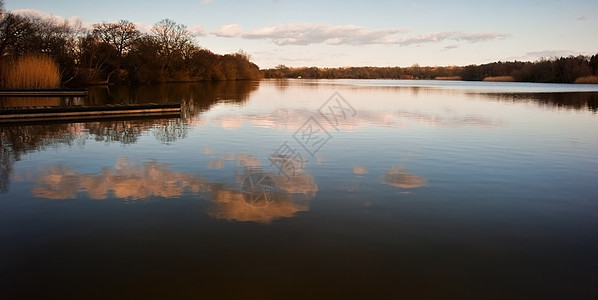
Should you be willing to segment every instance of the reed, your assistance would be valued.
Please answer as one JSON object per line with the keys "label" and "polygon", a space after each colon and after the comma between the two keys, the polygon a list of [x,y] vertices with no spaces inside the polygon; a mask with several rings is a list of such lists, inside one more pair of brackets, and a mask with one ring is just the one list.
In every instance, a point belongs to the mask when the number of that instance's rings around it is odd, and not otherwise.
{"label": "reed", "polygon": [[512,76],[490,76],[483,78],[483,81],[504,82],[511,82],[515,81],[514,77]]}
{"label": "reed", "polygon": [[595,75],[591,76],[586,76],[580,77],[575,80],[575,83],[582,84],[598,84],[598,75]]}
{"label": "reed", "polygon": [[8,90],[29,89],[54,89],[60,87],[60,76],[58,64],[49,56],[41,54],[24,55],[17,58],[5,60],[0,69],[0,88]]}
{"label": "reed", "polygon": [[438,80],[449,80],[458,81],[462,80],[462,77],[460,76],[438,76],[433,79]]}

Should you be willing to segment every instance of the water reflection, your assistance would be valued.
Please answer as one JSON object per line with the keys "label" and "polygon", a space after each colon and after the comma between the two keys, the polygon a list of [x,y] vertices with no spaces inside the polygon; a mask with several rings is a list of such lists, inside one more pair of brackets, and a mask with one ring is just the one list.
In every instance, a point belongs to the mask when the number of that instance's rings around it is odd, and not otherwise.
{"label": "water reflection", "polygon": [[89,138],[99,142],[133,144],[137,142],[139,137],[145,132],[151,132],[159,142],[167,144],[187,136],[188,126],[179,119],[161,119],[145,120],[126,120],[120,121],[98,122],[34,125],[0,125],[0,151],[1,155],[0,164],[0,192],[8,191],[10,175],[14,161],[20,161],[23,154],[52,148],[69,147],[75,145],[84,145]]}
{"label": "water reflection", "polygon": [[[594,84],[559,84],[519,82],[513,83],[487,82],[455,81],[421,80],[303,80],[302,85],[321,86],[350,86],[361,91],[368,91],[372,92],[387,91],[394,92],[398,95],[410,97],[419,97],[428,94],[450,94],[454,95],[465,94],[475,97],[482,95],[503,101],[528,101],[543,106],[598,112],[598,87]],[[279,79],[275,83],[277,87],[282,85]],[[288,81],[296,81],[292,79]]]}
{"label": "water reflection", "polygon": [[178,119],[155,119],[151,120],[132,120],[97,122],[37,125],[0,126],[0,145],[10,148],[18,160],[22,154],[32,151],[39,151],[49,147],[59,147],[59,145],[64,145],[69,146],[91,137],[96,141],[109,142],[119,142],[125,144],[129,144],[136,143],[139,137],[146,131],[151,131],[157,139],[163,142],[171,142],[179,138],[184,138],[187,133],[188,127]]}
{"label": "water reflection", "polygon": [[137,143],[140,136],[149,131],[156,139],[165,144],[171,144],[177,140],[187,138],[189,127],[200,121],[196,116],[219,102],[239,104],[247,100],[250,93],[258,88],[259,82],[242,81],[238,82],[211,82],[187,84],[169,84],[134,87],[104,86],[90,87],[88,97],[0,97],[0,107],[47,106],[122,104],[180,102],[182,110],[181,118],[163,119],[159,118],[123,119],[111,121],[76,123],[48,123],[32,125],[19,125],[4,124],[0,125],[0,193],[8,192],[14,162],[20,160],[22,155],[34,151],[41,151],[50,147],[71,146],[75,144],[84,144],[86,139],[91,138],[96,141],[103,142],[129,144]]}
{"label": "water reflection", "polygon": [[309,210],[309,204],[305,201],[297,201],[289,194],[277,194],[276,199],[272,200],[269,205],[257,207],[246,202],[242,192],[229,190],[217,190],[213,192],[213,200],[214,204],[208,212],[212,218],[232,221],[249,222],[255,222],[268,224],[277,219],[294,217],[297,213]]}
{"label": "water reflection", "polygon": [[[286,291],[308,282],[320,283],[308,292],[316,294],[329,289],[353,293],[347,286],[363,284],[363,274],[372,274],[363,295],[388,295],[397,290],[396,282],[404,282],[408,292],[421,292],[421,284],[434,283],[440,289],[478,280],[486,288],[475,295],[494,292],[479,275],[486,270],[496,270],[493,279],[514,291],[529,283],[526,279],[550,274],[552,278],[534,283],[528,294],[544,291],[546,286],[568,286],[563,294],[591,285],[587,267],[594,257],[597,216],[595,173],[598,165],[595,114],[585,109],[573,112],[535,104],[502,102],[479,93],[473,98],[457,90],[446,92],[423,87],[403,92],[387,88],[289,86],[282,95],[276,85],[263,83],[249,101],[217,102],[235,98],[234,91],[219,98],[209,110],[191,117],[160,120],[124,120],[111,122],[2,127],[0,155],[4,188],[12,180],[11,192],[0,195],[3,257],[14,257],[0,267],[11,279],[6,286],[35,286],[49,294],[61,294],[74,279],[81,294],[97,290],[93,284],[79,284],[73,275],[97,270],[95,278],[80,278],[106,286],[120,281],[119,295],[147,291],[147,282],[163,281],[162,287],[194,292],[198,282],[216,278],[223,282],[245,282],[238,294],[264,291],[255,270],[265,270],[283,279],[272,284]],[[283,176],[272,162],[287,156],[270,156],[284,141],[293,148],[301,147],[292,136],[308,118],[318,115],[318,108],[337,88],[359,113],[340,130],[331,132],[333,139],[313,158],[299,148],[307,162]],[[226,129],[218,125],[225,118],[242,120],[240,129]],[[263,254],[264,259],[248,259],[238,251]],[[221,296],[221,285],[209,291]],[[468,289],[457,289],[457,293],[472,295]],[[114,264],[126,272],[114,273]],[[67,274],[56,278],[47,274]]]}
{"label": "water reflection", "polygon": [[588,92],[571,92],[569,93],[512,93],[488,94],[489,97],[500,101],[511,102],[524,102],[526,101],[535,103],[541,106],[579,110],[588,110],[598,113],[598,93]]}
{"label": "water reflection", "polygon": [[298,169],[290,176],[278,173],[264,171],[258,157],[248,154],[242,153],[237,155],[229,154],[223,154],[220,159],[209,162],[222,167],[222,161],[236,161],[238,166],[243,168],[243,172],[235,176],[236,186],[240,187],[236,190],[224,189],[221,184],[214,186],[212,198],[213,204],[209,211],[210,216],[217,219],[240,221],[247,221],[263,223],[269,223],[276,219],[292,217],[299,212],[309,211],[309,201],[313,199],[318,191],[318,187],[313,176],[304,172],[302,169]]}
{"label": "water reflection", "polygon": [[203,177],[170,170],[168,165],[152,161],[138,165],[132,164],[127,158],[119,158],[113,168],[103,168],[98,175],[75,172],[70,166],[58,165],[42,171],[37,180],[37,185],[31,190],[32,196],[54,200],[75,198],[80,194],[85,194],[91,199],[101,200],[111,197],[128,200],[138,200],[156,196],[166,198],[180,197],[184,192],[189,191],[193,193],[209,190],[209,185]]}
{"label": "water reflection", "polygon": [[186,137],[187,125],[192,124],[196,116],[218,102],[243,103],[249,97],[249,93],[257,89],[259,83],[253,82],[212,82],[208,83],[182,84],[171,84],[137,87],[91,87],[88,96],[84,98],[76,97],[77,103],[72,103],[74,98],[39,97],[30,99],[26,97],[0,97],[0,106],[27,106],[31,104],[47,106],[64,105],[87,105],[153,103],[182,102],[182,119],[127,119],[119,121],[105,122],[65,123],[48,123],[37,125],[0,125],[1,146],[13,148],[11,153],[15,153],[18,160],[21,153],[34,150],[41,150],[48,145],[61,144],[69,145],[84,133],[92,134],[98,141],[130,143],[135,143],[137,139],[144,131],[153,130],[156,137],[161,141],[168,143],[180,138]]}
{"label": "water reflection", "polygon": [[[394,128],[403,128],[408,126],[408,122],[446,127],[476,126],[481,127],[495,127],[504,124],[501,120],[492,118],[479,114],[468,113],[463,115],[453,111],[446,111],[442,113],[436,113],[417,110],[400,109],[394,110],[390,109],[385,111],[375,110],[367,110],[360,107],[359,112],[356,116],[339,123],[338,128],[340,130],[348,131],[375,125]],[[212,122],[225,129],[237,129],[243,127],[243,119],[246,119],[252,126],[264,128],[273,128],[279,130],[295,130],[305,123],[313,114],[313,110],[297,108],[286,108],[284,109],[278,109],[260,114],[237,115],[233,114],[227,115],[221,115],[213,119]]]}
{"label": "water reflection", "polygon": [[353,173],[357,175],[364,175],[369,173],[369,170],[366,168],[362,166],[354,166],[353,169]]}
{"label": "water reflection", "polygon": [[312,175],[304,173],[298,173],[289,177],[274,173],[265,172],[258,168],[251,168],[245,168],[243,174],[236,176],[238,182],[241,186],[240,190],[229,190],[216,188],[213,193],[213,205],[209,211],[210,216],[217,219],[240,221],[247,221],[263,223],[269,223],[276,219],[293,217],[299,212],[309,211],[309,201],[315,197],[318,187]]}
{"label": "water reflection", "polygon": [[[238,154],[238,165],[243,167],[243,173],[233,176],[235,182],[211,182],[204,176],[170,170],[170,165],[151,160],[141,164],[135,164],[125,157],[119,158],[113,167],[102,168],[97,174],[88,174],[75,171],[71,166],[59,164],[42,170],[35,180],[35,186],[30,193],[35,197],[54,200],[73,199],[81,197],[97,200],[113,198],[129,201],[147,199],[152,197],[179,198],[186,193],[207,195],[212,204],[207,212],[212,218],[234,221],[247,221],[263,223],[269,223],[276,219],[293,217],[297,212],[309,211],[309,201],[315,197],[318,187],[312,175],[301,172],[289,177],[278,174],[264,172],[258,167],[251,167],[256,161],[250,154]],[[14,177],[19,181],[25,181],[34,175],[18,175]],[[263,186],[269,186],[272,191],[264,191]],[[253,180],[251,189],[247,183]],[[262,180],[268,177],[268,181]]]}
{"label": "water reflection", "polygon": [[13,166],[15,161],[15,157],[13,153],[11,148],[2,145],[0,148],[0,193],[4,193],[8,192],[10,183],[10,175],[13,169]]}
{"label": "water reflection", "polygon": [[392,186],[401,188],[406,189],[410,189],[422,187],[427,184],[427,179],[419,175],[411,174],[403,168],[398,166],[393,166],[386,171],[382,177],[384,183]]}
{"label": "water reflection", "polygon": [[216,103],[223,102],[237,104],[241,104],[248,100],[250,93],[257,90],[259,86],[259,81],[220,81],[216,82],[183,83],[177,84],[165,84],[135,87],[118,86],[96,87],[90,88],[88,96],[85,100],[85,105],[120,104],[155,103],[181,103],[181,115],[182,119],[188,122],[202,112],[207,110]]}
{"label": "water reflection", "polygon": [[67,96],[63,97],[0,97],[0,108],[28,107],[43,106],[64,106],[83,105],[85,102],[85,97],[76,97]]}

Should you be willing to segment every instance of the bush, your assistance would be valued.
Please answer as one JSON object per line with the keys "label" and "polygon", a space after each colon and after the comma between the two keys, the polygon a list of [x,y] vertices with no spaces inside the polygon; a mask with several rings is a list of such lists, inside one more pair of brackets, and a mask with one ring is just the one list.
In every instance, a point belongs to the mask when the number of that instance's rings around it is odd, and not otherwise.
{"label": "bush", "polygon": [[58,64],[49,56],[41,54],[35,54],[22,56],[14,59],[9,59],[4,62],[0,70],[0,88],[9,90],[18,89],[54,89],[60,87],[60,76]]}

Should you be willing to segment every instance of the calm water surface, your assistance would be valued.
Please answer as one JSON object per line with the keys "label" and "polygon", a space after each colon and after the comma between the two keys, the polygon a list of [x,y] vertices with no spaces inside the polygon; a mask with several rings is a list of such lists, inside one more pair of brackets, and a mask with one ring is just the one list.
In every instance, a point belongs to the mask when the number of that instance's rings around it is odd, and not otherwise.
{"label": "calm water surface", "polygon": [[92,88],[86,98],[0,98],[0,106],[168,102],[182,103],[182,118],[122,120],[76,123],[0,124],[0,298],[99,298],[126,299],[211,297],[268,298],[462,298],[597,299],[598,293],[598,85],[369,80],[266,80],[258,82],[183,84],[125,88]]}

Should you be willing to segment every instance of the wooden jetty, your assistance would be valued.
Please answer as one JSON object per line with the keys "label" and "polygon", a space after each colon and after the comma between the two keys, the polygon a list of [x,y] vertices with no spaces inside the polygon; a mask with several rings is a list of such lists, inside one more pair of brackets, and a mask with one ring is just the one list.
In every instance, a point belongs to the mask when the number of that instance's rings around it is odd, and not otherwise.
{"label": "wooden jetty", "polygon": [[53,97],[74,96],[85,96],[89,93],[86,89],[80,90],[53,90],[0,90],[0,96],[3,97]]}
{"label": "wooden jetty", "polygon": [[79,120],[86,121],[98,119],[114,118],[167,117],[180,116],[181,108],[180,103],[168,103],[164,104],[148,103],[146,104],[101,105],[95,106],[55,106],[33,107],[22,107],[0,108],[0,123],[25,122],[54,121],[75,121]]}

